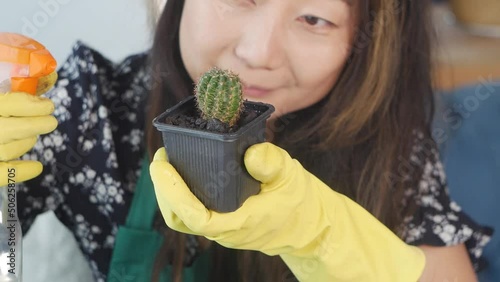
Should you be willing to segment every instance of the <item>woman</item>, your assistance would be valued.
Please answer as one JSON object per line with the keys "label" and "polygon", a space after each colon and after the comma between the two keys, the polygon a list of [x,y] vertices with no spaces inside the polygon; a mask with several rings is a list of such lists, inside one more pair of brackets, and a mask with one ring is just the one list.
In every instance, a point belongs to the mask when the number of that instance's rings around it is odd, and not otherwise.
{"label": "woman", "polygon": [[[169,229],[158,214],[154,225],[166,236],[155,257],[152,277],[156,281],[165,265],[172,265],[173,278],[180,282],[182,272],[209,250],[213,256],[212,281],[227,280],[228,272],[236,272],[234,280],[273,281],[289,279],[364,280],[383,278],[429,281],[460,278],[467,281],[475,279],[473,264],[479,269],[480,253],[491,233],[471,221],[448,197],[444,173],[429,131],[433,108],[432,101],[428,7],[427,1],[375,0],[371,1],[311,0],[295,1],[209,0],[169,0],[159,21],[148,69],[145,54],[132,56],[119,65],[114,65],[94,51],[79,43],[59,73],[60,79],[56,88],[49,96],[55,104],[59,128],[42,138],[25,158],[40,160],[46,167],[40,176],[21,185],[18,200],[25,231],[37,213],[51,209],[74,233],[98,280],[121,277],[110,264],[116,236],[126,219],[134,195],[144,153],[152,159],[155,151],[162,146],[161,138],[151,125],[152,118],[193,92],[193,81],[211,65],[231,69],[239,73],[246,86],[245,98],[273,104],[277,108],[269,127],[271,144],[261,144],[246,159],[247,170],[264,183],[262,193],[254,197],[254,206],[264,202],[262,196],[269,195],[278,208],[286,206],[279,196],[288,197],[289,188],[297,187],[304,197],[292,198],[299,203],[288,210],[303,224],[311,217],[314,228],[294,225],[243,230],[234,227],[235,222],[247,228],[245,219],[266,223],[280,218],[272,218],[250,217],[241,209],[227,217],[204,210],[190,195],[187,188],[172,192],[172,180],[183,183],[165,160],[164,151],[159,151],[150,168],[159,205]],[[295,185],[282,185],[265,177],[257,167],[267,166]],[[183,213],[180,204],[199,207],[191,215],[211,216],[215,222],[227,218],[227,224],[214,224]],[[314,253],[322,243],[347,245],[327,257]],[[330,230],[341,230],[347,240],[342,241]],[[331,220],[333,206],[343,216]],[[262,150],[275,157],[262,160]],[[208,242],[204,236],[216,241],[227,248]],[[339,195],[347,195],[364,209]],[[301,248],[297,246],[300,234],[304,234]],[[320,229],[316,228],[320,218],[325,219]],[[320,204],[320,198],[335,201]],[[229,248],[259,251],[234,251]],[[307,187],[317,192],[305,193]]]}

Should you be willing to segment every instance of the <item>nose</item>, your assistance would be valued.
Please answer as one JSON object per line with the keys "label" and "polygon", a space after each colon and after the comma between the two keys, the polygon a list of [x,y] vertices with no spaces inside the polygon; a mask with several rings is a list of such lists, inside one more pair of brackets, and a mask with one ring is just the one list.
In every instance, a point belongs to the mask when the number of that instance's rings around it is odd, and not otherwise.
{"label": "nose", "polygon": [[234,50],[236,56],[246,64],[250,68],[260,68],[270,70],[278,68],[283,61],[284,53],[282,36],[283,31],[281,30],[279,21],[275,18],[267,17],[262,16],[256,16],[254,21],[249,21],[241,31],[241,36]]}

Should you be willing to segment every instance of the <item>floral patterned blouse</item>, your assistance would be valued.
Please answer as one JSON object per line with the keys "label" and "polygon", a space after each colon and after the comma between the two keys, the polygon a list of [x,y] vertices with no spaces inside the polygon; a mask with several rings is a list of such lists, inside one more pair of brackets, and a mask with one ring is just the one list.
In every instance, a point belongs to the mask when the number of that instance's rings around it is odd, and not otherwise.
{"label": "floral patterned blouse", "polygon": [[[154,82],[148,75],[147,53],[131,55],[119,63],[113,63],[98,52],[78,41],[73,48],[72,53],[60,68],[58,84],[47,95],[56,105],[54,114],[59,122],[58,128],[51,133],[41,136],[33,149],[22,158],[42,161],[44,168],[43,172],[38,178],[19,184],[18,203],[23,232],[27,232],[38,214],[52,210],[61,222],[73,233],[80,248],[89,263],[96,281],[105,281],[106,279],[118,226],[124,224],[130,206],[145,150],[144,142],[145,104],[149,86]],[[405,241],[410,244],[449,245],[465,243],[476,270],[481,267],[480,258],[482,250],[490,238],[492,230],[478,225],[462,212],[457,204],[449,200],[443,167],[439,161],[428,161],[425,166],[418,192],[418,204],[420,208],[416,215],[407,219]],[[188,240],[187,249],[190,254],[194,254],[195,240]],[[408,197],[415,198],[409,193]]]}

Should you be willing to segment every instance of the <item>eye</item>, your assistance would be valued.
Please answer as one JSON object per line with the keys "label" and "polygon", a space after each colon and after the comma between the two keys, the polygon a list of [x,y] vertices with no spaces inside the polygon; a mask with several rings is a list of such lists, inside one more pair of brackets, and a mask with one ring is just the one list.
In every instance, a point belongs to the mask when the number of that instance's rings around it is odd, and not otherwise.
{"label": "eye", "polygon": [[324,19],[314,16],[309,15],[305,15],[305,16],[300,17],[299,21],[303,22],[308,25],[312,27],[325,28],[331,27],[335,27],[336,25],[333,23]]}

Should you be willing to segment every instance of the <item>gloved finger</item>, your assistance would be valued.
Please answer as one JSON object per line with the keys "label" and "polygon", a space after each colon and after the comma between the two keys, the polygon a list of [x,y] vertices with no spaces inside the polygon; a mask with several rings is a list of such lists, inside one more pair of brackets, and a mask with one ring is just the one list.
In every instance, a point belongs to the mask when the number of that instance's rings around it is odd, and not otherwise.
{"label": "gloved finger", "polygon": [[43,94],[47,92],[53,87],[57,80],[58,76],[58,75],[57,71],[54,71],[48,75],[41,77],[38,79],[38,83],[36,91],[36,95],[38,96]]}
{"label": "gloved finger", "polygon": [[197,233],[196,227],[203,226],[203,222],[207,221],[207,217],[210,217],[210,213],[189,189],[181,177],[177,172],[173,166],[166,161],[166,152],[164,148],[160,148],[156,153],[150,166],[150,173],[154,186],[157,199],[160,209],[164,206],[169,208],[173,212],[185,223],[187,227]]}
{"label": "gloved finger", "polygon": [[11,185],[31,179],[37,176],[41,173],[43,168],[41,163],[37,161],[25,161],[15,160],[17,161],[4,162],[0,162],[0,187]]}
{"label": "gloved finger", "polygon": [[36,96],[21,92],[8,92],[10,93],[0,94],[0,116],[6,117],[15,116],[39,116],[50,115],[54,110],[54,104],[50,99]]}
{"label": "gloved finger", "polygon": [[[160,210],[164,219],[166,223],[171,229],[184,233],[198,235],[189,229],[171,209],[165,201],[162,201],[162,204],[159,205]],[[153,160],[168,162],[168,156],[166,151],[163,147],[155,153]]]}
{"label": "gloved finger", "polygon": [[277,181],[287,176],[284,173],[284,168],[291,163],[296,162],[296,161],[292,159],[286,151],[268,142],[256,144],[247,149],[244,156],[245,167],[251,176],[264,184]]}
{"label": "gloved finger", "polygon": [[[242,226],[248,222],[248,213],[239,210],[228,213],[219,213],[207,209],[196,197],[189,189],[181,177],[172,165],[166,162],[164,148],[160,148],[156,153],[153,161],[150,166],[150,171],[153,182],[158,203],[161,209],[170,209],[185,225],[190,230],[196,234],[213,238],[219,237],[223,235],[225,237],[233,231],[241,230]],[[250,197],[250,198],[259,196],[259,195]]]}
{"label": "gloved finger", "polygon": [[160,161],[169,162],[168,155],[168,154],[165,148],[164,147],[160,147],[155,153],[154,158],[153,156],[153,161]]}
{"label": "gloved finger", "polygon": [[0,117],[0,144],[8,143],[16,140],[23,139],[39,135],[48,133],[52,131],[56,128],[58,123],[55,117],[50,115],[45,116],[35,117],[9,117],[11,118]]}
{"label": "gloved finger", "polygon": [[194,232],[188,228],[176,214],[172,211],[169,206],[164,204],[160,206],[160,210],[164,219],[166,224],[172,229],[183,233],[195,235],[201,235]]}
{"label": "gloved finger", "polygon": [[[201,236],[204,236],[208,239],[213,241],[224,240],[225,236],[230,236],[229,232],[222,233],[216,236],[206,236],[202,233],[198,233],[193,231],[187,227],[181,219],[166,205],[162,205],[160,208],[163,217],[167,225],[172,229],[182,233]],[[220,244],[228,248],[238,249],[242,247],[230,242],[219,241],[219,245]]]}
{"label": "gloved finger", "polygon": [[6,161],[15,159],[19,157],[30,150],[35,144],[37,140],[36,136],[18,140],[4,144],[0,144],[0,161]]}

